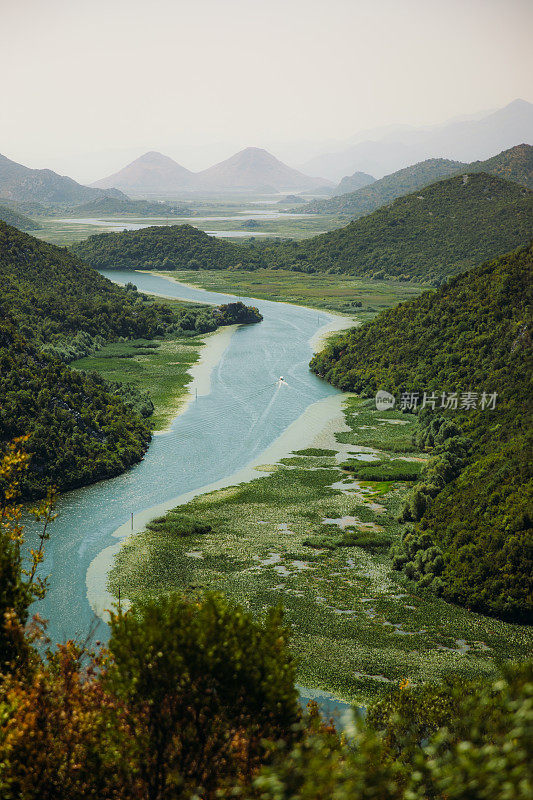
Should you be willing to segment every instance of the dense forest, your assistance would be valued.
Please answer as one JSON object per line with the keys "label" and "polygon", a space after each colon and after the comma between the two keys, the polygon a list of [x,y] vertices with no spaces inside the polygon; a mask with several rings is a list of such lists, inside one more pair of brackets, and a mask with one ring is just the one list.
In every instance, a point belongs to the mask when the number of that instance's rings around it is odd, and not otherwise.
{"label": "dense forest", "polygon": [[[430,159],[410,166],[385,176],[368,186],[347,189],[342,193],[336,191],[336,196],[328,200],[314,201],[302,208],[302,212],[313,213],[349,215],[352,219],[360,217],[388,204],[397,198],[429,185],[440,178],[460,173],[484,172],[518,184],[533,190],[533,146],[522,143],[489,159],[468,164],[444,159]],[[339,190],[344,185],[342,181]]]}
{"label": "dense forest", "polygon": [[118,269],[134,269],[140,267],[147,269],[173,270],[178,269],[224,269],[241,265],[251,269],[265,265],[253,247],[240,245],[213,237],[189,225],[150,227],[135,231],[126,231],[119,233],[104,233],[95,235],[71,247],[74,253],[95,268]]}
{"label": "dense forest", "polygon": [[311,369],[341,389],[371,396],[381,388],[417,407],[421,424],[416,445],[432,454],[420,484],[415,486],[402,513],[403,521],[411,521],[401,543],[393,548],[394,564],[421,588],[428,587],[447,599],[508,620],[533,620],[532,576],[533,572],[533,474],[531,466],[532,438],[530,380],[532,367],[531,338],[531,296],[533,284],[533,246],[486,263],[454,279],[446,286],[382,313],[376,319],[346,334],[313,358]]}
{"label": "dense forest", "polygon": [[201,269],[243,268],[252,270],[260,267],[283,268],[306,272],[327,271],[367,276],[378,279],[391,278],[438,284],[444,279],[522,244],[532,236],[533,192],[498,178],[481,173],[454,177],[402,198],[342,228],[298,242],[266,240],[236,244],[215,238],[190,226],[153,227],[140,230],[95,235],[73,247],[74,253],[96,268]]}
{"label": "dense forest", "polygon": [[27,452],[31,456],[30,465],[23,478],[22,489],[24,497],[43,496],[51,484],[63,491],[118,474],[141,459],[151,437],[149,428],[142,418],[113,393],[99,376],[79,373],[27,343],[11,321],[0,315],[0,446],[2,451],[13,438],[28,435]]}
{"label": "dense forest", "polygon": [[455,177],[434,184],[422,190],[396,200],[391,204],[351,223],[347,226],[294,244],[283,244],[267,256],[289,264],[298,269],[324,270],[382,278],[390,277],[435,282],[478,264],[485,259],[501,254],[528,241],[532,234],[533,206],[533,192],[511,183],[482,173]]}
{"label": "dense forest", "polygon": [[64,364],[94,351],[105,342],[125,338],[150,338],[168,335],[191,335],[211,331],[222,325],[261,321],[258,310],[238,303],[217,307],[167,305],[156,302],[138,292],[133,283],[122,289],[79,261],[65,249],[49,245],[0,222],[0,449],[16,436],[29,435],[27,449],[32,461],[22,483],[24,495],[43,495],[49,482],[64,490],[117,474],[141,458],[150,439],[149,428],[135,409],[143,399],[136,396],[131,387],[122,392],[119,387],[109,385],[96,375],[89,376],[72,371]]}
{"label": "dense forest", "polygon": [[495,681],[484,677],[467,681],[461,677],[415,687],[401,680],[357,718],[346,735],[321,718],[314,703],[303,712],[298,701],[295,665],[289,649],[290,633],[280,608],[268,608],[260,618],[218,594],[208,593],[191,600],[172,593],[129,609],[111,612],[109,644],[104,652],[90,643],[63,642],[55,648],[37,648],[44,629],[38,617],[28,626],[32,602],[45,596],[48,585],[36,574],[53,516],[53,502],[45,502],[36,512],[41,521],[40,546],[23,559],[18,486],[27,464],[22,442],[13,442],[0,464],[0,588],[0,795],[7,800],[101,800],[181,800],[239,798],[250,800],[457,800],[529,800],[533,786],[531,774],[532,662],[505,666]]}

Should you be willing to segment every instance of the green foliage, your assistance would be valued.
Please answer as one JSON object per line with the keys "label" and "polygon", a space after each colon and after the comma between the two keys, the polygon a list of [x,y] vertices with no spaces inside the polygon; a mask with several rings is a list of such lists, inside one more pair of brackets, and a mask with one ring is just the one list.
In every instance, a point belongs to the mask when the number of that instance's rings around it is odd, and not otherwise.
{"label": "green foliage", "polygon": [[47,355],[39,352],[25,342],[12,324],[0,318],[0,440],[2,444],[18,436],[29,434],[27,450],[31,457],[30,467],[21,483],[26,496],[45,495],[48,484],[53,484],[62,490],[76,487],[118,474],[141,458],[150,440],[150,431],[139,415],[128,408],[117,394],[112,394],[101,377],[73,371],[63,364]]}
{"label": "green foliage", "polygon": [[348,471],[358,478],[368,481],[411,481],[415,480],[420,476],[421,466],[418,462],[409,462],[399,459],[391,459],[370,463],[364,463],[356,459],[350,459],[340,465],[344,470]]}
{"label": "green foliage", "polygon": [[252,797],[260,800],[420,800],[528,800],[533,792],[533,778],[531,766],[533,719],[533,668],[530,662],[522,665],[506,667],[500,680],[494,682],[449,680],[439,684],[410,689],[404,682],[383,700],[368,709],[366,719],[358,721],[353,740],[347,743],[331,732],[312,728],[291,751],[282,744],[276,748],[273,763],[265,767],[253,783]]}
{"label": "green foliage", "polygon": [[224,762],[229,776],[237,764],[232,759],[232,750],[242,747],[248,775],[265,753],[265,739],[275,740],[281,736],[291,738],[291,728],[300,717],[294,681],[294,668],[287,649],[287,636],[280,609],[271,609],[262,622],[255,621],[251,614],[217,595],[209,594],[199,603],[191,603],[174,594],[144,605],[125,615],[119,613],[112,617],[110,643],[111,661],[105,680],[112,693],[125,702],[132,717],[140,722],[136,745],[137,757],[150,799],[184,797],[201,786],[211,797]]}
{"label": "green foliage", "polygon": [[112,269],[133,269],[137,268],[167,270],[183,269],[194,270],[202,268],[221,269],[243,265],[253,268],[263,265],[260,257],[253,247],[239,245],[210,236],[190,225],[150,227],[135,231],[126,231],[119,233],[105,233],[91,236],[85,241],[72,246],[72,251],[94,267]]}
{"label": "green foliage", "polygon": [[[533,573],[531,511],[532,493],[530,412],[528,376],[531,372],[530,321],[533,251],[532,246],[485,264],[451,281],[448,285],[388,311],[371,322],[342,336],[311,361],[313,370],[341,388],[369,396],[382,387],[396,395],[413,392],[434,396],[435,410],[428,404],[420,414],[421,431],[416,446],[430,450],[431,458],[403,509],[402,518],[420,523],[414,532],[409,529],[393,552],[394,564],[422,586],[430,586],[446,599],[507,619],[530,619],[533,608],[531,577]],[[496,410],[461,410],[461,391],[498,394]],[[441,408],[441,393],[458,392],[459,402],[456,412]]]}
{"label": "green foliage", "polygon": [[145,300],[135,292],[127,292],[83,264],[64,249],[49,245],[0,222],[0,308],[17,323],[23,336],[38,346],[45,344],[69,352],[70,347],[77,355],[85,343],[89,353],[101,342],[96,337],[108,340],[123,336],[128,338],[143,336],[150,338],[164,333],[168,325],[176,321],[171,307]]}

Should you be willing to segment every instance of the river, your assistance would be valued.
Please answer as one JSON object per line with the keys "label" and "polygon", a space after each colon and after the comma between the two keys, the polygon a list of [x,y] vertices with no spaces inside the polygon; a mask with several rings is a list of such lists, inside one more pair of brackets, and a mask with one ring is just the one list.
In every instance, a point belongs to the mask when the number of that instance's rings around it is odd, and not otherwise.
{"label": "river", "polygon": [[[139,512],[225,478],[244,467],[273,443],[312,404],[338,392],[311,373],[308,366],[312,353],[311,340],[323,326],[332,322],[332,315],[299,306],[209,292],[142,272],[102,271],[105,275],[118,283],[134,282],[139,290],[194,301],[218,304],[240,299],[259,308],[264,318],[262,323],[236,328],[212,373],[209,393],[193,402],[174,421],[169,432],[155,436],[143,460],[124,474],[66,494],[61,497],[41,573],[50,576],[50,587],[45,598],[37,604],[36,610],[49,621],[48,632],[53,642],[60,642],[70,638],[84,639],[97,619],[88,601],[86,579],[89,564],[105,549],[117,542],[112,533]],[[95,638],[107,639],[107,627],[101,620]],[[281,374],[288,385],[277,391],[274,385]]]}

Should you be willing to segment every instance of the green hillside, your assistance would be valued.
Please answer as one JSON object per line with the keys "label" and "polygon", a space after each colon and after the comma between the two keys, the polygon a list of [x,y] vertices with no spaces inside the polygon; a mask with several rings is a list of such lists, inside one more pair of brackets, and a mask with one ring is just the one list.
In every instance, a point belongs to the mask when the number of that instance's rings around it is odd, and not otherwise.
{"label": "green hillside", "polygon": [[526,188],[484,173],[454,176],[420,190],[343,227],[302,241],[263,240],[238,244],[218,239],[189,225],[145,228],[141,230],[99,234],[73,246],[72,252],[96,268],[135,268],[176,270],[244,268],[250,270],[264,267],[289,269],[302,272],[332,271],[380,279],[391,278],[437,284],[446,278],[527,242],[533,233],[533,193]]}
{"label": "green hillside", "polygon": [[4,205],[0,205],[0,221],[4,222],[9,225],[13,226],[23,231],[28,231],[39,230],[41,227],[36,221]]}
{"label": "green hillside", "polygon": [[484,172],[496,175],[502,179],[509,180],[533,190],[533,146],[526,144],[520,144],[493,157],[484,161],[472,162],[468,167],[468,172]]}
{"label": "green hillside", "polygon": [[368,186],[340,194],[330,199],[322,201],[315,201],[300,209],[306,213],[334,214],[349,216],[353,219],[370,213],[376,209],[388,204],[397,198],[429,185],[439,179],[459,173],[485,172],[533,189],[533,146],[522,143],[489,159],[468,164],[442,159],[429,159],[385,176]]}
{"label": "green hillside", "polygon": [[493,176],[481,173],[453,177],[401,198],[363,218],[353,221],[347,226],[298,243],[287,243],[273,247],[268,256],[280,265],[289,263],[294,270],[324,270],[382,278],[390,277],[436,282],[528,242],[533,232],[533,193],[527,189]]}
{"label": "green hillside", "polygon": [[44,495],[49,484],[55,485],[61,490],[70,489],[118,474],[141,458],[151,438],[149,428],[139,415],[126,406],[116,394],[112,394],[102,379],[76,372],[27,343],[5,312],[0,307],[0,451],[14,437],[28,435],[27,451],[32,458],[22,486],[23,497]]}
{"label": "green hillside", "polygon": [[126,231],[118,233],[106,233],[95,235],[71,248],[74,253],[95,268],[118,269],[132,269],[136,268],[173,270],[175,269],[226,268],[245,263],[251,268],[261,265],[261,257],[248,245],[239,245],[213,237],[189,225],[180,226],[150,227],[135,231]]}
{"label": "green hillside", "polygon": [[[467,166],[460,162],[437,158],[424,161],[400,170],[375,181],[369,185],[352,189],[347,189],[341,194],[326,200],[311,202],[301,210],[306,213],[335,214],[348,216],[353,219],[370,213],[381,206],[389,204],[397,198],[412,192],[417,189],[454,174]],[[346,178],[339,184],[339,189],[344,189]]]}
{"label": "green hillside", "polygon": [[0,306],[17,322],[24,337],[38,346],[56,344],[81,333],[94,337],[98,336],[108,340],[119,336],[132,337],[149,337],[164,332],[164,325],[173,321],[173,313],[170,307],[143,301],[141,297],[118,286],[88,267],[66,250],[43,242],[0,221]]}
{"label": "green hillside", "polygon": [[[424,392],[436,399],[435,410],[428,405],[419,414],[423,429],[417,443],[433,455],[403,512],[403,519],[414,522],[394,552],[394,565],[417,583],[419,588],[429,587],[447,599],[489,614],[513,620],[532,620],[533,472],[531,462],[532,442],[530,378],[532,373],[531,342],[531,296],[533,284],[533,245],[482,265],[452,280],[448,285],[382,313],[375,320],[340,337],[311,361],[312,370],[340,388],[370,396],[382,388],[400,398],[403,393],[418,393],[421,406]],[[442,393],[458,393],[458,409],[442,409]],[[464,392],[475,392],[477,408],[461,408]],[[494,410],[481,396],[498,393]]]}

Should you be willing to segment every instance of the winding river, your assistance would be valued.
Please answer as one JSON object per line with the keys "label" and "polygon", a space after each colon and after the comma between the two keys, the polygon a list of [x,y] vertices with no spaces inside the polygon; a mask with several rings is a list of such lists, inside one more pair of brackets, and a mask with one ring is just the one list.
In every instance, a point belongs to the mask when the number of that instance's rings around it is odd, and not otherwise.
{"label": "winding river", "polygon": [[[298,306],[248,298],[238,298],[259,308],[264,318],[263,323],[236,328],[218,362],[213,367],[209,392],[190,404],[174,421],[169,431],[155,436],[142,462],[120,476],[65,494],[60,500],[42,571],[50,577],[50,587],[45,599],[38,604],[38,612],[49,621],[48,631],[52,641],[60,642],[70,638],[84,639],[97,619],[87,597],[86,579],[88,568],[101,552],[117,542],[112,533],[139,512],[230,476],[257,458],[312,404],[338,392],[312,374],[307,366],[312,354],[311,340],[322,327],[334,325],[333,315]],[[140,291],[207,303],[221,304],[237,298],[198,289],[154,275],[139,272],[103,271],[104,275],[119,283],[134,281]],[[100,621],[96,638],[106,640],[107,626]],[[275,382],[281,374],[288,384],[276,392]]]}

